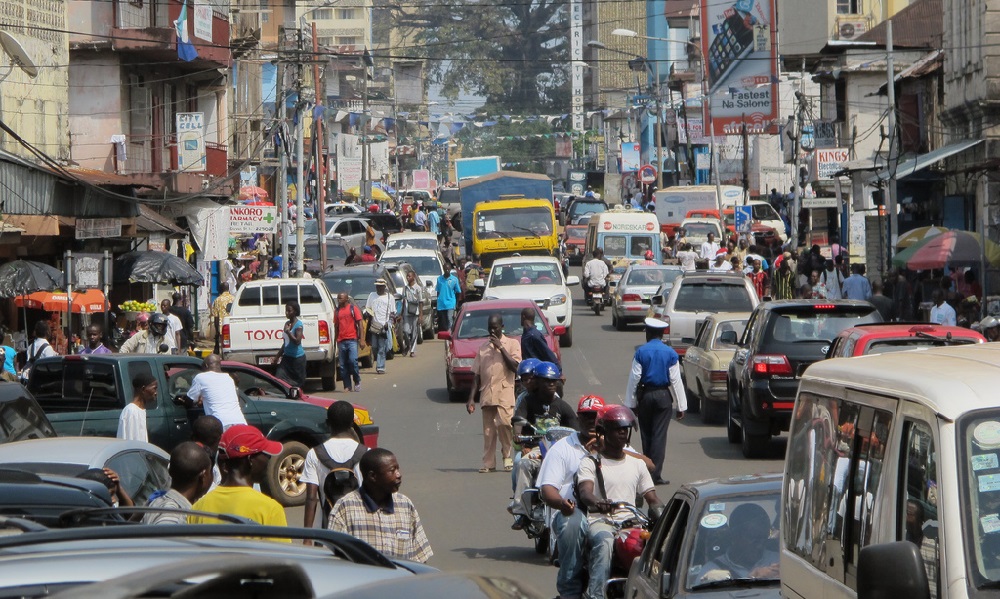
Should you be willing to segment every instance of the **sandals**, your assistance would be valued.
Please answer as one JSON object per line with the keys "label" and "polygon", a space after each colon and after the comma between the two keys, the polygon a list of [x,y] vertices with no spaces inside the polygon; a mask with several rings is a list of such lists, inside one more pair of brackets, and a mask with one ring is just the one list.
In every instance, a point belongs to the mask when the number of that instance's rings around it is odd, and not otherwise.
{"label": "sandals", "polygon": [[508,458],[504,460],[504,470],[510,473],[513,469],[513,460],[510,458]]}
{"label": "sandals", "polygon": [[483,467],[478,470],[479,473],[490,473],[495,472],[495,468],[491,468]]}

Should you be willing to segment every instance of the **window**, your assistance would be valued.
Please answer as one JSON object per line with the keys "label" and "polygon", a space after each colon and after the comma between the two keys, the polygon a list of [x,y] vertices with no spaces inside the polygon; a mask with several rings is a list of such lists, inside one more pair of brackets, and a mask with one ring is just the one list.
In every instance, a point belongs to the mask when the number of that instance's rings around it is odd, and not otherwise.
{"label": "window", "polygon": [[237,304],[240,306],[254,306],[256,307],[260,305],[261,298],[260,287],[245,287],[239,297]]}
{"label": "window", "polygon": [[717,282],[695,283],[683,283],[674,301],[674,310],[681,312],[700,312],[704,311],[717,312],[750,312],[753,308],[750,294],[741,280],[738,285],[722,284]]}
{"label": "window", "polygon": [[[145,361],[132,361],[128,363],[128,378],[126,382],[126,388],[131,391],[127,391],[126,396],[131,393],[133,397],[137,390],[132,386],[132,382],[137,376],[142,375],[153,376],[149,363]],[[163,389],[158,389],[157,396],[162,396]]]}
{"label": "window", "polygon": [[142,451],[129,451],[115,455],[106,462],[105,466],[113,470],[119,475],[122,486],[129,494],[138,506],[145,505],[153,491],[169,489],[170,482],[167,473],[167,464],[155,456],[149,455]]}
{"label": "window", "polygon": [[626,250],[627,244],[626,238],[623,236],[605,236],[603,239],[603,246],[604,252],[607,257],[613,257],[626,256],[627,254]]}
{"label": "window", "polygon": [[557,265],[550,263],[528,263],[526,264],[505,264],[494,267],[491,273],[490,287],[494,287],[537,284],[548,285],[557,285],[562,283],[562,277]]}
{"label": "window", "polygon": [[836,9],[837,14],[848,14],[852,15],[861,14],[860,0],[837,0]]}
{"label": "window", "polygon": [[711,345],[712,349],[734,349],[734,344],[723,342],[722,337],[726,332],[736,332],[736,339],[739,339],[742,335],[747,323],[746,320],[721,321],[716,328],[715,338]]}
{"label": "window", "polygon": [[64,412],[121,409],[125,404],[120,398],[116,382],[115,369],[112,364],[91,362],[87,360],[55,360],[51,362],[39,364],[33,367],[28,388],[45,411]]}
{"label": "window", "polygon": [[319,290],[314,285],[305,285],[298,288],[299,294],[299,300],[301,305],[312,304],[322,304],[322,297]]}
{"label": "window", "polygon": [[333,19],[334,12],[333,9],[327,8],[322,9],[317,9],[312,12],[312,20],[320,21],[331,20]]}
{"label": "window", "polygon": [[356,18],[354,8],[337,8],[336,11],[337,19],[342,20],[352,20]]}
{"label": "window", "polygon": [[317,45],[325,47],[331,47],[335,45],[335,38],[331,36],[317,36]]}
{"label": "window", "polygon": [[284,389],[271,381],[265,378],[258,376],[251,372],[239,369],[228,371],[235,378],[239,390],[248,396],[256,398],[260,397],[284,399],[288,398],[287,394]]}
{"label": "window", "polygon": [[267,286],[259,288],[261,291],[262,305],[267,306],[275,306],[280,305],[279,290],[278,286]]}
{"label": "window", "polygon": [[636,257],[643,257],[646,251],[654,249],[653,242],[651,237],[645,236],[632,236],[629,238],[630,242],[630,255]]}
{"label": "window", "polygon": [[[938,597],[939,548],[938,543],[938,503],[936,461],[937,457],[932,431],[927,423],[909,420],[904,423],[903,446],[901,453],[899,497],[897,531],[897,540],[908,540],[919,547],[928,579],[931,597]],[[996,514],[995,510],[980,512],[984,514]]]}
{"label": "window", "polygon": [[280,285],[280,296],[281,306],[291,301],[299,301],[299,286],[295,285]]}
{"label": "window", "polygon": [[[779,558],[776,538],[780,501],[779,492],[719,496],[707,499],[695,517],[699,524],[694,533],[687,568],[687,590],[695,590],[723,579],[733,579],[745,577],[749,574],[734,570],[734,563],[728,550],[740,544],[748,554],[751,550],[758,556],[759,572],[754,574],[757,580],[778,580],[777,569]],[[768,575],[762,573],[772,565],[774,571]]]}
{"label": "window", "polygon": [[488,238],[504,238],[546,235],[552,234],[552,212],[543,208],[508,208],[483,210],[476,214],[476,231],[478,235]]}
{"label": "window", "polygon": [[359,45],[358,38],[355,36],[338,36],[336,39],[337,45],[352,46]]}
{"label": "window", "polygon": [[[520,335],[521,331],[520,324],[520,318],[521,308],[511,308],[496,310],[478,310],[467,312],[462,318],[458,328],[457,339],[469,339],[486,337],[489,335],[488,328],[488,320],[490,315],[496,313],[500,315],[503,321],[505,333],[509,335]],[[536,313],[535,328],[546,335],[545,321],[544,317]]]}

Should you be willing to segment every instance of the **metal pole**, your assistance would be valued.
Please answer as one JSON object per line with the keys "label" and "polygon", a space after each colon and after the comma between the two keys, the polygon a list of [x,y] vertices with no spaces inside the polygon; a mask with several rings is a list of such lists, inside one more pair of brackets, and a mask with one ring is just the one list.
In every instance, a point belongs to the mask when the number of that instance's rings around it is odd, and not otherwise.
{"label": "metal pole", "polygon": [[888,201],[887,206],[889,221],[889,238],[888,259],[892,259],[898,234],[896,167],[898,153],[897,140],[896,119],[895,112],[896,108],[894,82],[893,37],[892,19],[886,19],[886,28],[887,69],[888,113],[889,145],[887,164],[888,168]]}
{"label": "metal pole", "polygon": [[371,175],[370,166],[370,150],[367,137],[369,115],[368,80],[368,68],[366,64],[363,64],[362,80],[362,92],[363,110],[361,122],[362,164],[362,178],[359,193],[359,200],[366,210],[369,203],[371,184],[369,180]]}
{"label": "metal pole", "polygon": [[[102,285],[105,302],[109,302],[108,297],[110,288],[111,270],[111,258],[108,250],[104,250],[104,253],[102,263]],[[104,312],[104,329],[105,335],[110,335],[110,309],[106,309]]]}
{"label": "metal pole", "polygon": [[297,276],[302,276],[304,271],[304,229],[305,225],[304,210],[305,183],[304,170],[304,121],[303,76],[302,53],[304,49],[303,31],[300,27],[297,34],[298,40],[297,46],[298,52],[297,77],[298,100],[296,107],[296,175],[297,179],[296,206],[296,246],[295,255]]}
{"label": "metal pole", "polygon": [[663,156],[662,133],[662,118],[663,120],[660,92],[659,59],[655,63],[655,77],[656,81],[655,94],[655,102],[657,114],[656,117],[656,131],[657,175],[657,190],[663,190]]}
{"label": "metal pole", "polygon": [[799,156],[800,150],[801,132],[803,124],[805,99],[804,93],[805,89],[805,59],[803,59],[800,74],[800,83],[799,104],[797,112],[798,125],[793,146],[795,165],[795,172],[793,176],[794,186],[792,213],[789,217],[791,232],[791,246],[793,253],[797,248],[800,242],[798,238],[799,222],[799,214],[801,210],[801,203],[803,195],[802,182],[799,175],[800,171],[800,163]]}
{"label": "metal pole", "polygon": [[71,320],[72,308],[73,280],[74,280],[72,250],[65,250],[65,276],[67,291],[67,316],[66,320],[67,354],[73,353]]}
{"label": "metal pole", "polygon": [[[325,221],[325,162],[323,156],[323,138],[324,132],[323,119],[315,119],[314,128],[316,155],[315,159],[317,191],[315,206],[318,227],[317,234],[321,267],[321,273],[325,273],[327,269],[327,257],[325,237],[326,232]],[[311,21],[313,76],[316,106],[321,106],[324,93],[321,93],[321,87],[318,58],[319,52],[316,27],[316,22]]]}
{"label": "metal pole", "polygon": [[[277,200],[280,214],[281,264],[281,278],[288,278],[290,256],[288,240],[289,233],[287,186],[287,175],[288,165],[285,147],[287,129],[286,124],[287,115],[284,82],[285,63],[279,58],[277,65],[277,86],[276,94],[278,113],[279,142],[276,148],[279,158],[279,167],[275,182]],[[285,37],[285,29],[281,28],[279,34],[279,50],[283,48],[283,44]]]}

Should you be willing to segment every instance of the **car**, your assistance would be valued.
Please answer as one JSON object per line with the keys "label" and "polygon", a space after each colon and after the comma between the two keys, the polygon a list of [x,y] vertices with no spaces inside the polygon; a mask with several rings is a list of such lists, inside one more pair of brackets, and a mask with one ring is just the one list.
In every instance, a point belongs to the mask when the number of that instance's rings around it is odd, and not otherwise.
{"label": "car", "polygon": [[359,205],[355,203],[345,202],[337,202],[333,203],[327,203],[324,208],[326,214],[329,215],[354,214],[359,214],[364,212],[364,209]]}
{"label": "car", "polygon": [[462,230],[461,225],[461,214],[462,210],[461,205],[460,189],[456,187],[438,189],[437,200],[438,203],[445,208],[447,216],[452,222],[456,230]]}
{"label": "car", "polygon": [[670,285],[683,272],[679,266],[645,265],[633,264],[627,267],[611,296],[612,325],[619,331],[624,331],[629,324],[641,323],[647,316],[651,298],[663,285]]}
{"label": "car", "polygon": [[[352,247],[346,240],[338,237],[326,237],[326,249],[327,265],[326,270],[332,270],[345,265]],[[319,237],[315,235],[304,235],[304,268],[306,272],[315,277],[321,275],[324,271],[321,260],[319,242]],[[289,250],[291,255],[295,256],[297,247],[296,238],[292,237],[289,241]]]}
{"label": "car", "polygon": [[393,262],[406,262],[415,270],[421,282],[428,290],[432,301],[436,301],[437,294],[435,286],[437,280],[444,272],[444,260],[440,252],[436,249],[396,249],[386,250],[380,257],[380,262],[386,263]]}
{"label": "car", "polygon": [[359,215],[359,217],[371,223],[374,229],[382,233],[381,238],[381,243],[384,247],[385,240],[393,234],[404,231],[403,224],[395,214],[382,212],[372,213],[374,212],[367,212]]}
{"label": "car", "polygon": [[564,242],[566,255],[568,260],[571,265],[582,265],[584,260],[586,236],[588,227],[585,223],[581,225],[566,225],[564,228]]}
{"label": "car", "polygon": [[[330,228],[326,238],[334,238],[338,237],[346,242],[349,246],[354,248],[359,256],[363,253],[363,249],[366,244],[367,229],[370,222],[363,213],[358,215],[343,215],[328,218],[327,222]],[[377,256],[384,248],[384,234],[380,236],[376,234],[376,243],[373,248]],[[379,228],[373,226],[376,230]]]}
{"label": "car", "polygon": [[45,413],[33,396],[21,383],[13,382],[0,382],[0,444],[30,439],[55,437],[57,434]]}
{"label": "car", "polygon": [[609,208],[606,202],[598,199],[582,197],[578,197],[568,202],[566,206],[562,225],[585,225],[589,223],[591,215],[607,211]]}
{"label": "car", "polygon": [[433,201],[432,195],[429,190],[415,189],[402,189],[398,191],[398,196],[404,200],[408,199],[412,202],[418,202],[423,203]]}
{"label": "car", "polygon": [[714,240],[725,246],[723,233],[724,229],[722,222],[716,218],[685,218],[682,222],[681,226],[685,232],[687,240],[694,247],[699,247],[702,243],[707,241],[709,232],[714,235]]}
{"label": "car", "polygon": [[808,366],[823,359],[833,341],[841,331],[854,326],[881,322],[881,317],[871,303],[855,300],[800,300],[769,301],[758,305],[752,312],[728,371],[727,395],[728,403],[727,433],[730,443],[740,443],[745,458],[759,458],[764,454],[771,437],[788,430],[801,376]]}
{"label": "car", "polygon": [[978,332],[964,327],[939,325],[934,323],[883,323],[852,327],[839,333],[826,354],[827,359],[887,353],[922,348],[962,345],[987,342],[985,337]]}
{"label": "car", "polygon": [[153,492],[169,488],[170,478],[167,470],[169,456],[167,452],[152,444],[140,441],[101,437],[58,437],[42,439],[33,439],[0,445],[0,463],[4,469],[25,471],[40,475],[53,475],[74,477],[92,468],[109,468],[119,475],[121,484],[137,505],[145,505]]}
{"label": "car", "polygon": [[520,340],[521,326],[521,311],[526,308],[534,308],[536,312],[535,326],[544,335],[549,346],[556,355],[560,356],[558,337],[565,333],[565,327],[560,326],[552,327],[537,304],[527,299],[495,299],[465,303],[459,309],[451,330],[438,332],[438,338],[446,341],[444,354],[445,358],[446,382],[449,399],[453,401],[461,401],[467,398],[473,382],[472,364],[478,349],[489,339],[488,320],[491,314],[498,313],[503,318],[505,334]]}
{"label": "car", "polygon": [[[318,234],[319,226],[319,221],[316,219],[309,219],[304,222],[304,235],[309,236],[315,236]],[[326,233],[329,234],[333,228],[336,218],[325,218],[325,225]],[[295,232],[294,225],[292,225],[291,230],[290,241],[295,238]]]}
{"label": "car", "polygon": [[409,271],[413,272],[419,285],[423,287],[425,291],[422,302],[423,310],[423,317],[420,323],[422,333],[417,339],[417,344],[422,344],[424,339],[431,339],[436,331],[436,313],[433,283],[425,286],[418,274],[408,262],[391,262],[383,261],[381,262],[389,276],[393,279],[396,289],[401,290],[405,288]]}
{"label": "car", "polygon": [[438,250],[439,246],[437,237],[434,233],[423,231],[403,231],[390,235],[386,243],[386,250],[408,249],[434,250]]}
{"label": "car", "polygon": [[486,282],[481,279],[476,280],[475,286],[483,289],[483,299],[530,299],[536,303],[546,317],[550,327],[564,326],[567,332],[559,337],[561,347],[570,347],[572,343],[572,329],[573,303],[569,287],[579,285],[580,279],[576,276],[564,277],[560,262],[557,258],[541,256],[519,256],[497,259],[493,264]]}
{"label": "car", "polygon": [[[717,599],[728,597],[780,598],[778,539],[782,475],[777,474],[739,476],[688,483],[681,486],[666,504],[662,515],[656,522],[641,554],[633,564],[626,582],[624,596],[632,599],[687,598],[703,597]],[[726,551],[735,546],[746,551],[753,550],[758,562],[768,571],[744,578],[726,568]],[[750,528],[758,537],[747,544],[748,529],[732,519],[737,509],[741,511],[736,517],[746,514],[760,526]]]}
{"label": "car", "polygon": [[694,342],[699,323],[712,314],[719,312],[751,312],[760,302],[750,281],[740,273],[714,273],[694,271],[684,273],[675,279],[667,296],[657,293],[651,300],[649,316],[662,319],[669,323],[667,338],[669,344],[683,357],[688,347]]}
{"label": "car", "polygon": [[[346,292],[360,309],[364,311],[369,295],[375,291],[375,280],[382,278],[386,283],[388,293],[397,299],[397,314],[400,310],[402,296],[392,277],[384,265],[376,263],[367,263],[347,266],[337,271],[326,273],[321,279],[335,298],[338,293],[342,291]],[[370,343],[364,348],[358,348],[358,358],[364,368],[370,368],[373,362]],[[402,320],[395,322],[393,330],[394,339],[402,339]],[[387,359],[392,359],[395,355],[391,347],[387,354]],[[366,324],[363,333],[367,333]]]}
{"label": "car", "polygon": [[[97,481],[69,476],[38,474],[24,470],[10,469],[0,464],[0,518],[15,518],[24,519],[51,528],[56,527],[61,528],[74,525],[74,520],[61,517],[67,512],[89,508],[104,509],[113,508],[110,493],[105,485]],[[123,522],[124,518],[116,514],[108,514],[103,520],[107,522]]]}
{"label": "car", "polygon": [[703,422],[710,423],[721,422],[726,413],[728,367],[737,348],[737,343],[742,334],[750,315],[747,311],[739,313],[719,313],[708,316],[700,327],[694,343],[688,347],[682,367],[682,374],[687,396],[689,409],[693,412],[700,412]]}

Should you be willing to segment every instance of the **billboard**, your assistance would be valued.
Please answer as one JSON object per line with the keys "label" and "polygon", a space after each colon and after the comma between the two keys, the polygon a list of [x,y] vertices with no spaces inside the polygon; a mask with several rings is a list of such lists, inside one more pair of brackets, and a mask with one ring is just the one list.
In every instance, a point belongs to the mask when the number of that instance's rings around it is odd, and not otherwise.
{"label": "billboard", "polygon": [[460,158],[455,160],[456,178],[460,181],[467,178],[473,178],[501,171],[500,156],[486,156],[480,157]]}
{"label": "billboard", "polygon": [[774,132],[773,124],[778,115],[776,19],[774,0],[738,0],[734,3],[723,3],[701,0],[702,55],[707,58],[703,61],[707,99],[712,118],[712,135],[739,135],[745,122],[749,133]]}
{"label": "billboard", "polygon": [[635,142],[621,142],[620,150],[621,160],[620,173],[636,172],[642,164],[640,155],[641,145]]}

